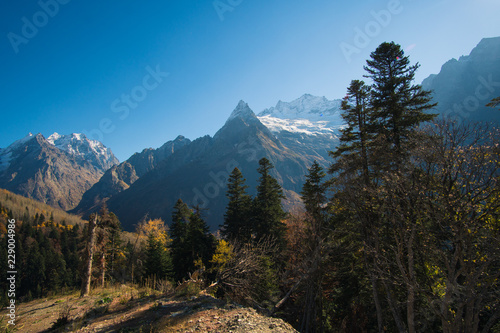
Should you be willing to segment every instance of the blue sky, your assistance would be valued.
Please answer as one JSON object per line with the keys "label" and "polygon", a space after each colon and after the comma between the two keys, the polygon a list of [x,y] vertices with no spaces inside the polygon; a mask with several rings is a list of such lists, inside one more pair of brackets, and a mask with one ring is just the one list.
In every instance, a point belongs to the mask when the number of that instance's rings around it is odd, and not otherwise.
{"label": "blue sky", "polygon": [[121,161],[146,147],[156,148],[180,134],[192,139],[208,134],[213,135],[223,124],[240,99],[245,100],[256,113],[276,104],[278,100],[290,101],[308,93],[333,99],[343,97],[350,80],[362,78],[364,64],[370,53],[383,41],[394,41],[406,48],[411,61],[422,64],[417,76],[418,84],[431,73],[437,73],[445,61],[468,54],[481,38],[500,36],[500,2],[496,0],[396,0],[336,1],[318,0],[304,1],[210,0],[150,1],[110,0],[106,1],[43,0],[38,1],[3,1],[0,13],[0,27],[2,34],[0,41],[0,78],[2,121],[0,147],[5,147],[30,132],[43,134],[85,132],[109,146]]}

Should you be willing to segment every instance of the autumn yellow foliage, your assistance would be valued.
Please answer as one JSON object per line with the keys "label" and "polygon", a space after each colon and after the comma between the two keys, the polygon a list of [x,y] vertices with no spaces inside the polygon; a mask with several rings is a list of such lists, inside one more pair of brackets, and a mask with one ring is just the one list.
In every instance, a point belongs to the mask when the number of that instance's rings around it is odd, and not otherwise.
{"label": "autumn yellow foliage", "polygon": [[136,231],[141,239],[145,240],[152,234],[155,241],[159,242],[166,245],[170,243],[171,240],[168,234],[168,227],[162,219],[152,219],[154,220],[149,219],[149,220],[143,222],[139,224]]}
{"label": "autumn yellow foliage", "polygon": [[210,261],[214,266],[214,270],[218,272],[224,269],[224,268],[230,261],[233,258],[234,254],[233,250],[233,246],[224,240],[219,240],[214,254]]}

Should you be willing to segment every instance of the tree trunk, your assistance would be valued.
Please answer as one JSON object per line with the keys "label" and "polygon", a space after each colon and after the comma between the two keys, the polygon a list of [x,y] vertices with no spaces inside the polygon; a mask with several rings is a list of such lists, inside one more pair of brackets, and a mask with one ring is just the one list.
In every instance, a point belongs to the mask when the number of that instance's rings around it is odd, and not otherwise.
{"label": "tree trunk", "polygon": [[112,240],[111,247],[110,265],[110,276],[114,277],[114,265],[115,247],[115,232],[113,231],[112,237],[111,242]]}
{"label": "tree trunk", "polygon": [[386,290],[386,294],[387,300],[397,328],[399,333],[406,333],[407,331],[399,313],[399,310],[397,306],[397,302],[395,301],[389,286],[385,280],[383,280],[383,284]]}
{"label": "tree trunk", "polygon": [[104,249],[103,249],[100,260],[101,271],[101,275],[100,279],[101,281],[101,285],[104,289],[105,285],[105,277],[106,265],[105,254]]}
{"label": "tree trunk", "polygon": [[384,327],[383,322],[382,309],[379,298],[377,287],[377,280],[372,271],[369,274],[372,286],[372,291],[375,305],[376,309],[377,317],[378,329],[379,333],[384,332],[383,325]]}
{"label": "tree trunk", "polygon": [[90,287],[92,274],[92,263],[94,248],[96,230],[97,222],[97,214],[89,221],[88,238],[86,252],[86,258],[87,262],[85,268],[83,280],[82,279],[81,296],[79,297],[84,297],[88,295],[90,291]]}
{"label": "tree trunk", "polygon": [[415,229],[416,222],[412,226],[411,235],[409,240],[407,244],[408,266],[408,288],[407,311],[407,315],[408,327],[409,333],[416,333],[415,324],[415,298],[416,276],[414,264],[414,257],[413,244],[416,232]]}

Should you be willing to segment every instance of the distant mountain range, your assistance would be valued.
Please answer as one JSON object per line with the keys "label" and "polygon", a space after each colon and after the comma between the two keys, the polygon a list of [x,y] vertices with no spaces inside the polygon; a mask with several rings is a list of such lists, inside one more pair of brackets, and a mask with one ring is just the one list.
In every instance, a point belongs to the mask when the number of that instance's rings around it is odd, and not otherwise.
{"label": "distant mountain range", "polygon": [[[234,167],[239,167],[247,181],[249,194],[255,194],[258,180],[257,166],[259,158],[266,157],[275,165],[273,173],[285,190],[287,207],[300,203],[300,192],[309,166],[316,160],[326,168],[330,162],[328,152],[335,149],[338,142],[339,129],[343,126],[340,107],[341,99],[332,100],[306,94],[291,102],[278,102],[276,106],[264,110],[256,115],[245,102],[240,101],[223,126],[213,137],[205,136],[192,141],[181,135],[157,149],[147,148],[120,164],[110,150],[97,141],[89,140],[83,134],[61,135],[55,133],[46,139],[41,135],[30,135],[0,150],[0,187],[85,216],[106,202],[110,210],[117,214],[126,230],[132,230],[135,224],[146,216],[153,218],[160,217],[169,222],[173,205],[179,197],[189,204],[207,210],[203,213],[213,231],[221,224],[227,200],[225,196],[227,177]],[[439,104],[433,112],[460,120],[483,120],[500,122],[500,111],[483,106],[500,94],[500,38],[484,38],[470,54],[444,64],[439,74],[432,75],[423,81],[424,89],[433,90],[434,99]]]}
{"label": "distant mountain range", "polygon": [[64,136],[55,133],[47,139],[40,134],[34,135],[30,133],[25,137],[16,141],[4,149],[0,149],[0,187],[64,210],[73,209],[80,201],[83,194],[96,182],[100,179],[106,169],[118,163],[118,161],[111,151],[98,141],[90,140],[81,134],[75,134]]}
{"label": "distant mountain range", "polygon": [[[110,210],[117,214],[125,228],[129,229],[148,213],[150,217],[161,217],[169,222],[172,209],[177,199],[181,198],[190,205],[208,209],[204,214],[209,224],[214,230],[220,225],[227,201],[225,194],[227,179],[231,171],[236,167],[240,168],[246,178],[250,193],[254,194],[258,178],[257,168],[259,159],[266,156],[276,167],[273,174],[284,188],[290,205],[297,203],[307,169],[314,159],[326,162],[325,158],[317,153],[318,147],[303,147],[300,153],[285,146],[278,137],[284,131],[276,129],[273,133],[266,127],[245,102],[241,100],[224,125],[213,137],[207,136],[191,141],[181,137],[165,144],[168,148],[168,153],[148,164],[150,168],[143,168],[143,162],[152,160],[148,158],[159,151],[146,150],[133,156],[128,160],[110,169],[84,196],[83,200],[73,212],[78,213],[86,213],[98,207],[101,200],[106,200]],[[322,147],[325,154],[327,149],[333,149],[335,142],[330,132],[330,145]],[[136,177],[138,165],[146,172]],[[287,135],[297,134],[299,139],[305,134],[287,131]],[[303,99],[309,99],[311,95],[306,95]],[[164,150],[164,146],[158,150]]]}

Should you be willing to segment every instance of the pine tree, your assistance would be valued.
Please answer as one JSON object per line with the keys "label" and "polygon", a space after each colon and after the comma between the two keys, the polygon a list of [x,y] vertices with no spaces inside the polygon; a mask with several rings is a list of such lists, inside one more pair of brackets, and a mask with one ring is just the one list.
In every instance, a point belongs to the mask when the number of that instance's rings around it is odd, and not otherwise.
{"label": "pine tree", "polygon": [[170,255],[167,249],[166,244],[162,244],[160,240],[156,238],[154,234],[150,233],[147,243],[145,268],[146,272],[146,276],[156,276],[157,279],[171,278],[172,272],[172,263]]}
{"label": "pine tree", "polygon": [[120,251],[123,242],[121,238],[121,224],[117,217],[114,213],[110,212],[109,215],[110,222],[108,232],[108,244],[107,249],[109,261],[109,271],[111,276],[113,277],[115,272],[116,264],[115,265],[116,259],[116,254]]}
{"label": "pine tree", "polygon": [[[116,243],[115,243],[117,235],[121,229],[121,225],[116,215],[108,210],[107,206],[104,204],[101,208],[98,221],[98,229],[96,246],[96,250],[99,255],[100,283],[103,288],[105,285],[105,280],[108,269],[108,262],[111,261],[110,258],[116,250]],[[112,235],[114,238],[112,243],[111,239]]]}
{"label": "pine tree", "polygon": [[[373,80],[370,100],[370,104],[373,109],[373,120],[374,132],[382,138],[377,143],[384,142],[377,151],[377,171],[389,171],[388,176],[395,176],[403,179],[409,176],[406,170],[408,166],[407,159],[417,141],[412,138],[414,131],[422,123],[434,119],[436,114],[425,113],[437,105],[432,103],[431,92],[423,90],[420,85],[413,84],[415,73],[420,64],[410,65],[409,57],[405,55],[400,45],[385,42],[381,44],[370,56],[372,60],[367,60],[367,64],[364,68],[368,73],[367,77]],[[375,214],[376,210],[369,207],[366,214],[368,217],[367,224],[362,228],[363,232],[368,234],[369,246],[376,252],[385,245],[392,244],[392,237],[385,239],[383,235],[388,235],[383,230],[392,230],[396,227],[404,225],[405,219],[401,220],[395,225],[393,221],[399,217]],[[418,215],[415,207],[404,200],[407,194],[396,189],[390,201],[408,214],[413,222],[408,226],[402,227],[403,231],[412,230],[415,225],[414,217]],[[408,325],[410,333],[414,331],[413,315],[414,297],[414,290],[408,293]],[[401,330],[402,320],[397,311],[391,311],[397,327]],[[392,185],[382,182],[375,193],[379,194],[384,187],[390,192]],[[408,250],[408,266],[414,261],[412,251]],[[377,281],[372,281],[373,289],[376,303],[376,287]],[[363,200],[358,208],[367,206],[367,200]],[[376,264],[375,259],[366,257],[366,261],[371,260],[375,268]],[[379,223],[375,229],[373,224],[377,219]],[[379,330],[382,325],[379,313]],[[389,307],[396,308],[393,301]],[[406,267],[411,271],[414,267]],[[381,311],[378,304],[377,312]],[[377,278],[372,275],[372,280]]]}
{"label": "pine tree", "polygon": [[186,277],[196,269],[195,260],[202,263],[207,267],[214,252],[215,246],[215,237],[209,233],[209,227],[203,219],[201,215],[200,209],[196,208],[192,211],[180,198],[174,207],[174,211],[172,217],[171,234],[172,240],[171,244],[172,260],[174,268],[176,280],[181,280]]}
{"label": "pine tree", "polygon": [[370,102],[373,112],[375,132],[384,135],[387,141],[387,148],[390,154],[389,160],[394,161],[397,168],[405,152],[411,130],[415,129],[420,123],[432,120],[436,115],[424,112],[431,109],[437,105],[431,103],[431,92],[423,90],[421,86],[413,84],[416,70],[421,66],[418,64],[410,65],[409,57],[405,55],[400,45],[384,42],[370,56],[372,60],[367,60],[367,66],[363,67],[368,73],[365,77],[371,78],[373,82],[371,91]]}
{"label": "pine tree", "polygon": [[192,212],[189,207],[179,198],[174,207],[174,210],[172,216],[172,223],[170,227],[170,234],[172,241],[170,245],[173,265],[175,274],[174,273],[175,280],[181,280],[187,273],[191,264],[185,260],[188,254],[187,243],[187,228]]}
{"label": "pine tree", "polygon": [[172,218],[172,223],[170,227],[170,235],[172,239],[172,245],[174,248],[176,243],[184,242],[187,234],[187,225],[189,221],[189,217],[192,215],[192,211],[189,209],[188,205],[184,203],[181,199],[178,199],[173,209]]}
{"label": "pine tree", "polygon": [[246,192],[247,187],[245,184],[245,180],[239,169],[235,168],[229,177],[228,182],[228,189],[226,195],[229,199],[224,218],[224,223],[222,226],[222,235],[229,240],[235,240],[242,243],[245,243],[249,241],[251,237],[250,212],[251,204],[251,197]]}
{"label": "pine tree", "polygon": [[306,181],[301,192],[302,196],[305,206],[307,212],[316,219],[320,219],[323,213],[327,199],[326,195],[327,185],[324,181],[324,178],[326,175],[322,167],[315,160],[309,169],[309,173],[306,176]]}
{"label": "pine tree", "polygon": [[270,237],[274,239],[282,249],[285,242],[284,238],[285,230],[285,226],[282,222],[286,215],[282,207],[281,200],[285,198],[281,187],[275,178],[270,175],[270,170],[274,167],[267,158],[262,158],[259,162],[258,172],[260,173],[259,184],[257,188],[257,194],[253,202],[253,208],[254,230],[257,242],[265,238]]}
{"label": "pine tree", "polygon": [[42,212],[39,217],[39,223],[40,225],[44,223],[45,221],[45,216]]}
{"label": "pine tree", "polygon": [[331,174],[339,171],[344,172],[357,173],[357,170],[361,170],[365,183],[369,183],[369,150],[374,137],[371,126],[371,111],[369,98],[370,94],[370,87],[365,84],[364,81],[357,80],[353,80],[347,90],[347,96],[342,102],[341,107],[343,111],[342,116],[347,126],[341,130],[340,145],[335,152],[330,153],[337,161],[333,164],[330,170]]}
{"label": "pine tree", "polygon": [[320,331],[321,323],[319,319],[322,313],[321,305],[323,296],[322,293],[322,280],[324,273],[323,257],[328,255],[325,244],[326,234],[325,229],[327,218],[326,204],[328,199],[326,195],[327,185],[323,179],[326,175],[322,167],[315,160],[310,168],[301,194],[306,208],[307,216],[305,220],[306,224],[303,242],[304,246],[304,263],[305,273],[302,278],[303,279],[300,289],[304,296],[299,299],[300,304],[302,308],[301,325],[301,331],[308,332]]}
{"label": "pine tree", "polygon": [[211,259],[215,249],[215,239],[209,232],[209,228],[205,221],[202,217],[199,209],[195,208],[193,213],[190,217],[187,232],[186,247],[189,251],[189,257],[184,259],[193,264],[190,266],[189,273],[195,270],[195,260],[201,259],[204,265],[208,266],[210,259]]}

